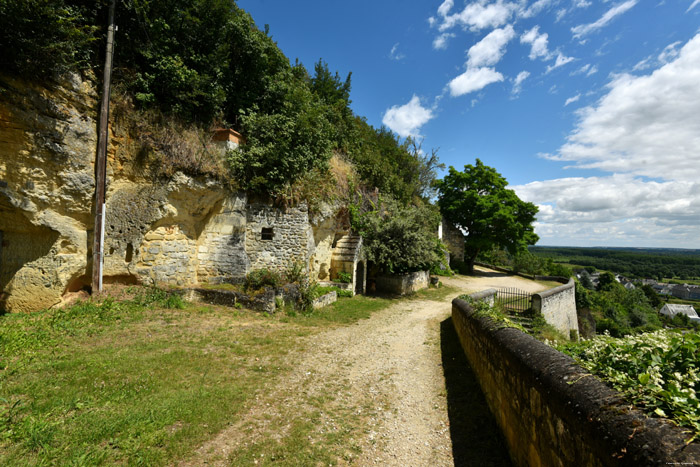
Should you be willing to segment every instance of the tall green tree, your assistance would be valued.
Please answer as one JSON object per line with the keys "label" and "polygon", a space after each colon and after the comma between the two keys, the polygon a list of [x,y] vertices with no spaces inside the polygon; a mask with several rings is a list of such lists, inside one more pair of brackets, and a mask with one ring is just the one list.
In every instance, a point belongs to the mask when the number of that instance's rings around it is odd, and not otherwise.
{"label": "tall green tree", "polygon": [[514,254],[525,250],[527,246],[535,244],[539,238],[534,232],[533,224],[538,209],[534,204],[520,200],[513,190],[508,189],[506,179],[495,170],[476,159],[476,165],[465,165],[463,173],[450,166],[449,172],[443,179],[436,182],[438,193],[438,205],[444,217],[454,225],[466,232],[465,257],[469,272],[473,272],[474,261],[481,250],[499,246]]}

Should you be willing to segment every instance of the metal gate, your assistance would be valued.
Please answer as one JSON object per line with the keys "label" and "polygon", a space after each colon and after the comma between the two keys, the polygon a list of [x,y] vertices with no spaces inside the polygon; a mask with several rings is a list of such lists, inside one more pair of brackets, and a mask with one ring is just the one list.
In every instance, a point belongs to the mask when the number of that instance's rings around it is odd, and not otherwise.
{"label": "metal gate", "polygon": [[496,304],[500,305],[507,311],[517,312],[522,313],[531,310],[532,306],[532,294],[516,288],[498,288],[496,296]]}

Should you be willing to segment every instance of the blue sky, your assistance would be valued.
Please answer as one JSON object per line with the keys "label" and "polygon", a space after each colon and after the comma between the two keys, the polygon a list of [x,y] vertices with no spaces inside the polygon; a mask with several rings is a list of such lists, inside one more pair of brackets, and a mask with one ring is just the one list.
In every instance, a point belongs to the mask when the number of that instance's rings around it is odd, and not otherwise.
{"label": "blue sky", "polygon": [[423,149],[438,148],[441,161],[458,169],[478,158],[503,174],[520,197],[540,206],[536,228],[541,245],[614,246],[700,248],[700,0],[438,0],[434,1],[388,0],[342,2],[330,0],[238,0],[239,6],[250,12],[259,27],[269,24],[271,35],[292,62],[298,58],[310,70],[321,57],[344,77],[352,71],[352,109],[375,126],[386,125],[402,137],[410,135],[423,139]]}

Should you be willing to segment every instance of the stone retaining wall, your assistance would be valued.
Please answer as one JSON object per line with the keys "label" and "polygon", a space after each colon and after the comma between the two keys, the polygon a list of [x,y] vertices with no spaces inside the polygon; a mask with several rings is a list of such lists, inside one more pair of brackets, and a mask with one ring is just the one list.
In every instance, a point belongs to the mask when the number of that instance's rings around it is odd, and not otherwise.
{"label": "stone retaining wall", "polygon": [[332,291],[315,299],[312,305],[314,309],[322,308],[331,304],[337,301],[337,291]]}
{"label": "stone retaining wall", "polygon": [[[568,337],[573,336],[578,336],[579,331],[575,298],[575,283],[573,279],[569,279],[567,283],[558,287],[553,288],[546,291],[533,294],[532,299],[532,306],[534,311],[541,313],[547,322]],[[561,278],[546,278],[549,280]]]}
{"label": "stone retaining wall", "polygon": [[429,281],[429,271],[417,271],[417,272],[399,275],[383,276],[376,277],[376,288],[378,292],[401,295],[411,294],[417,291],[428,287]]}
{"label": "stone retaining wall", "polygon": [[518,466],[640,466],[684,463],[695,465],[700,463],[700,444],[685,445],[688,434],[665,419],[649,418],[623,401],[620,395],[579,366],[569,357],[513,328],[501,328],[489,318],[475,316],[472,308],[464,300],[454,299],[452,317],[463,348],[490,407],[506,439],[512,460]]}

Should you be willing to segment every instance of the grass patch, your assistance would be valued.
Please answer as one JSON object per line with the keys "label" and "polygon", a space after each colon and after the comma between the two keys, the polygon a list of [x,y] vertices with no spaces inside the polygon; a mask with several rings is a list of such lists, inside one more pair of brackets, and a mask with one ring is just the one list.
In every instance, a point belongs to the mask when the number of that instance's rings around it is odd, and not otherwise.
{"label": "grass patch", "polygon": [[[388,299],[361,296],[341,299],[332,305],[305,316],[263,315],[224,307],[188,304],[179,295],[155,289],[138,289],[125,301],[82,302],[69,308],[28,314],[10,314],[0,317],[0,465],[89,464],[122,464],[169,465],[189,456],[193,450],[242,417],[251,403],[267,396],[290,369],[288,355],[305,350],[307,337],[328,327],[352,324],[396,302]],[[353,438],[362,431],[362,420],[350,412],[328,423],[334,428],[320,430],[317,420],[329,421],[329,415],[323,413],[324,402],[336,398],[342,388],[331,385],[327,390],[316,389],[317,404],[306,394],[299,396],[301,407],[290,406],[285,420],[289,425],[282,434],[267,433],[253,444],[247,445],[231,462],[248,462],[270,452],[268,459],[291,465],[329,463],[352,455]]]}
{"label": "grass patch", "polygon": [[315,310],[311,313],[305,315],[292,313],[281,320],[284,322],[293,322],[305,326],[322,326],[331,324],[340,325],[352,324],[362,319],[366,319],[370,317],[372,313],[384,309],[391,305],[394,301],[388,298],[376,297],[371,297],[363,295],[358,295],[352,298],[341,297],[334,303],[328,306]]}
{"label": "grass patch", "polygon": [[85,302],[66,309],[0,317],[0,348],[2,359],[0,378],[0,461],[1,465],[86,464],[130,464],[163,465],[181,457],[235,419],[247,402],[271,381],[286,371],[283,358],[294,346],[299,333],[252,313],[232,313],[226,309],[188,307],[177,295],[150,291],[124,303],[107,299],[101,303]]}
{"label": "grass patch", "polygon": [[571,339],[569,339],[552,325],[546,322],[545,318],[540,314],[536,314],[533,318],[532,325],[532,329],[529,333],[538,340],[542,342],[566,343]]}

